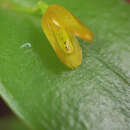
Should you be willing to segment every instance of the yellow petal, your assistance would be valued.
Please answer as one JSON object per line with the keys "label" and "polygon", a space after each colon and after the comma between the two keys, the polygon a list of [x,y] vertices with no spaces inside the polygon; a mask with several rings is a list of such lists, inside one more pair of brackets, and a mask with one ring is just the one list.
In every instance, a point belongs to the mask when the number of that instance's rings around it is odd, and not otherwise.
{"label": "yellow petal", "polygon": [[93,34],[86,26],[67,10],[63,7],[58,5],[51,5],[50,7],[49,5],[48,11],[50,15],[64,27],[71,32],[82,39],[87,41],[89,42],[93,40]]}
{"label": "yellow petal", "polygon": [[[75,68],[79,66],[81,64],[82,60],[82,52],[79,44],[77,40],[73,34],[67,29],[60,23],[59,19],[55,13],[51,9],[52,6],[50,6],[47,10],[42,19],[42,26],[44,31],[47,36],[47,37],[51,44],[57,55],[63,63],[67,65],[70,68]],[[59,11],[58,13],[60,13]]]}

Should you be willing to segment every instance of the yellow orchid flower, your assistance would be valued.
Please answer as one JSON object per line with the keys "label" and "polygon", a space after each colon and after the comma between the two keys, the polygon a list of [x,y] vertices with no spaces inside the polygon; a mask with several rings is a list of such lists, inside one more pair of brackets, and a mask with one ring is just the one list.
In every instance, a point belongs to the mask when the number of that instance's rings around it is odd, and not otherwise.
{"label": "yellow orchid flower", "polygon": [[88,42],[92,41],[93,37],[93,35],[91,31],[82,23],[74,16],[68,11],[63,7],[59,5],[50,5],[43,16],[42,21],[42,27],[47,37],[56,53],[60,60],[66,65],[70,68],[76,68],[81,64],[82,60],[82,51],[78,42],[78,41],[75,36],[77,36],[84,40],[88,41]]}
{"label": "yellow orchid flower", "polygon": [[11,6],[6,3],[7,4],[4,4],[5,7],[10,8],[10,7],[14,10],[18,10],[24,12],[34,14],[38,12],[43,15],[41,23],[42,25],[43,30],[51,44],[54,50],[59,58],[64,64],[70,68],[76,68],[81,64],[82,60],[82,49],[81,49],[78,41],[76,38],[76,36],[80,37],[80,38],[89,42],[91,42],[93,38],[93,33],[81,22],[73,15],[63,7],[59,5],[52,5],[48,6],[47,4],[42,1],[41,1],[34,7],[29,9],[27,8],[23,8],[16,6]]}

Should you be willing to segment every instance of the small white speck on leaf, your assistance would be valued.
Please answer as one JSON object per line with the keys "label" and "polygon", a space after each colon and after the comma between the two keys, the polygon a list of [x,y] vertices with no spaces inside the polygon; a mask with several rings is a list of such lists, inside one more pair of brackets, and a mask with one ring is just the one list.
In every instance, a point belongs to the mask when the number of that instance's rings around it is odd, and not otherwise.
{"label": "small white speck on leaf", "polygon": [[24,43],[24,44],[19,47],[21,48],[32,47],[31,43]]}

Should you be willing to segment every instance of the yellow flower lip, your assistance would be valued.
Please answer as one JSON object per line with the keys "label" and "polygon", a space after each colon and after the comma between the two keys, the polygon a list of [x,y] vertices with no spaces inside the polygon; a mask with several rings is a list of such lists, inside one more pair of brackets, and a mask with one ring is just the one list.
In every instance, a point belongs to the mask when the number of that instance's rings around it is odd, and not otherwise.
{"label": "yellow flower lip", "polygon": [[47,37],[56,53],[59,58],[64,64],[70,68],[76,68],[81,64],[82,60],[82,51],[79,44],[78,39],[77,41],[76,36],[80,37],[80,38],[89,42],[91,42],[93,38],[93,33],[81,22],[74,16],[68,11],[63,7],[55,4],[56,5],[50,5],[43,16],[42,21],[42,27]]}
{"label": "yellow flower lip", "polygon": [[57,42],[61,48],[64,52],[64,53],[71,54],[73,52],[73,48],[71,39],[68,32],[67,33],[66,29],[64,29],[61,25],[60,27],[59,22],[58,24],[56,20],[52,20],[53,24],[52,22],[53,26],[52,24],[52,29],[54,33],[55,38],[57,41]]}

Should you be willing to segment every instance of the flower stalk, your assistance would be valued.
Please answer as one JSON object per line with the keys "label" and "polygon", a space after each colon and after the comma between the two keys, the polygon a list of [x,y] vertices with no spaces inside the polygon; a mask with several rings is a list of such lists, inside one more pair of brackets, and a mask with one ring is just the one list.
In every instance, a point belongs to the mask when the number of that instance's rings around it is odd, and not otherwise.
{"label": "flower stalk", "polygon": [[46,2],[41,1],[40,0],[37,4],[32,7],[29,8],[23,7],[17,4],[7,3],[8,2],[0,3],[1,6],[2,4],[2,7],[9,9],[13,11],[16,11],[25,13],[35,15],[41,15],[42,16],[45,12],[48,7],[48,4],[44,3]]}

